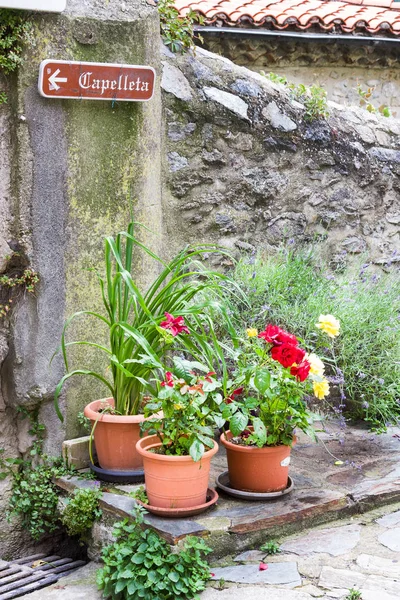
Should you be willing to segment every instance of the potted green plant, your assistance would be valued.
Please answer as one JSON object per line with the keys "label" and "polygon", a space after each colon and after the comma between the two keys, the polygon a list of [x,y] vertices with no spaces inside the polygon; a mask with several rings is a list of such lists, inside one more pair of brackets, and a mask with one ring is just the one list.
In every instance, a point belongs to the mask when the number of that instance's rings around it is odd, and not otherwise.
{"label": "potted green plant", "polygon": [[[274,325],[267,325],[264,331],[260,332],[252,328],[247,330],[247,340],[243,340],[230,392],[226,398],[222,416],[229,424],[229,430],[223,433],[220,439],[227,452],[229,483],[232,488],[244,491],[265,493],[281,491],[287,487],[291,448],[295,441],[295,430],[299,429],[311,435],[313,431],[310,426],[310,415],[305,396],[312,393],[320,400],[329,393],[329,384],[324,375],[324,365],[317,355],[306,353],[300,346],[296,337]],[[330,315],[322,315],[318,326],[331,336],[339,334],[339,322]]]}
{"label": "potted green plant", "polygon": [[142,423],[142,430],[150,434],[137,441],[137,449],[143,458],[145,475],[146,491],[150,507],[173,509],[197,507],[205,504],[208,485],[211,458],[219,448],[213,437],[215,427],[220,427],[223,423],[220,408],[224,397],[220,392],[221,384],[215,377],[215,372],[208,372],[206,367],[197,362],[191,362],[175,358],[173,372],[167,372],[165,379],[160,384],[156,401],[147,405],[146,411],[162,412],[163,417],[153,418]]}
{"label": "potted green plant", "polygon": [[[133,221],[126,231],[105,239],[105,277],[98,275],[99,287],[104,306],[104,314],[87,310],[77,312],[68,319],[62,332],[61,349],[67,373],[63,376],[55,390],[55,407],[59,418],[63,420],[58,401],[63,386],[69,378],[80,375],[93,377],[101,381],[108,390],[109,397],[91,402],[85,409],[85,415],[92,423],[94,440],[100,467],[114,471],[130,471],[140,469],[142,461],[135,448],[140,434],[140,424],[144,418],[145,393],[155,393],[149,379],[156,373],[162,377],[164,372],[164,358],[172,346],[212,366],[218,347],[212,321],[207,315],[207,308],[215,306],[221,282],[229,279],[222,274],[206,268],[199,262],[203,255],[222,251],[214,246],[195,246],[187,247],[166,263],[138,240],[134,234]],[[84,345],[94,347],[108,359],[110,378],[106,377],[102,372],[84,368],[70,369],[67,349],[75,345]],[[101,322],[110,337],[107,345],[86,340],[66,341],[66,334],[73,320],[82,317],[90,318]],[[160,266],[159,274],[144,293],[140,290],[132,275],[134,253],[144,252]],[[230,327],[227,316],[225,322]]]}

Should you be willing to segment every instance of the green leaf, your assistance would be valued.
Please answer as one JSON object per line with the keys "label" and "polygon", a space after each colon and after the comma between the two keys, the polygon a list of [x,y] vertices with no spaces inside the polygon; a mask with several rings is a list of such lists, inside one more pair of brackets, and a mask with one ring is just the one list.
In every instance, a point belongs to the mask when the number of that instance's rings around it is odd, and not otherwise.
{"label": "green leaf", "polygon": [[124,578],[134,578],[135,576],[134,572],[133,571],[129,569],[125,569],[124,571],[120,573],[119,577]]}
{"label": "green leaf", "polygon": [[204,445],[200,440],[196,438],[191,445],[189,449],[189,453],[192,458],[195,462],[199,461],[202,457],[204,453],[205,450]]}
{"label": "green leaf", "polygon": [[176,571],[172,571],[168,574],[168,578],[172,581],[175,582],[175,583],[179,581],[179,575]]}
{"label": "green leaf", "polygon": [[237,411],[232,417],[229,422],[229,427],[231,432],[233,436],[237,436],[241,434],[245,429],[248,423],[248,417],[241,412],[242,411]]}
{"label": "green leaf", "polygon": [[257,418],[253,418],[252,423],[254,430],[253,437],[257,439],[257,443],[258,447],[261,447],[265,445],[267,440],[267,432],[266,428],[264,424],[260,418],[256,417]]}
{"label": "green leaf", "polygon": [[213,380],[210,382],[205,380],[203,383],[203,391],[206,393],[212,392],[216,390],[217,388],[221,387],[221,383],[215,380]]}
{"label": "green leaf", "polygon": [[216,415],[214,417],[214,422],[216,427],[219,429],[223,428],[224,425],[226,420],[222,416]]}
{"label": "green leaf", "polygon": [[116,585],[115,588],[115,593],[117,594],[121,592],[127,585],[127,583],[128,582],[119,580]]}
{"label": "green leaf", "polygon": [[262,368],[256,371],[254,379],[254,384],[256,388],[261,394],[265,394],[266,391],[270,386],[271,375],[268,369]]}
{"label": "green leaf", "polygon": [[127,591],[129,595],[130,596],[134,597],[134,593],[135,593],[139,586],[139,584],[135,581],[130,581],[127,587]]}
{"label": "green leaf", "polygon": [[145,558],[146,557],[142,554],[139,553],[132,556],[131,561],[132,562],[136,564],[141,564],[144,562]]}

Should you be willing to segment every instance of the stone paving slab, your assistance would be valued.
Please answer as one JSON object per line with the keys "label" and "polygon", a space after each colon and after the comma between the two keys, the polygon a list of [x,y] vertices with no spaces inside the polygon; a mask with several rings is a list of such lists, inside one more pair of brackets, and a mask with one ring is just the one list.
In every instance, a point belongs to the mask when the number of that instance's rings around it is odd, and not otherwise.
{"label": "stone paving slab", "polygon": [[217,510],[219,516],[229,516],[232,522],[228,532],[239,533],[244,533],[266,529],[276,528],[281,525],[295,522],[299,523],[303,520],[310,520],[322,514],[344,511],[351,507],[351,500],[340,492],[332,490],[313,490],[296,490],[284,497],[273,501],[252,503],[240,502],[232,507],[232,503],[225,508],[221,502]]}
{"label": "stone paving slab", "polygon": [[266,570],[259,570],[259,565],[245,565],[217,568],[212,568],[213,576],[213,580],[221,580],[238,583],[272,585],[283,585],[287,587],[296,587],[301,585],[301,578],[298,572],[296,562],[286,562],[282,563],[269,563]]}
{"label": "stone paving slab", "polygon": [[330,567],[323,567],[319,581],[319,587],[329,590],[336,590],[334,589],[344,590],[352,588],[359,588],[362,592],[365,590],[374,591],[377,593],[385,592],[394,596],[400,599],[400,581],[398,581],[384,577],[375,575],[368,575],[354,571],[341,569],[337,569]]}
{"label": "stone paving slab", "polygon": [[383,545],[396,552],[400,551],[400,528],[393,528],[386,531],[379,536],[379,540]]}
{"label": "stone paving slab", "polygon": [[362,593],[362,600],[399,600],[399,597],[388,593],[381,590],[380,589],[379,594],[374,590],[363,590]]}
{"label": "stone paving slab", "polygon": [[395,511],[395,512],[384,516],[376,520],[376,522],[380,525],[384,527],[393,527],[399,524],[400,524],[400,511]]}
{"label": "stone paving slab", "polygon": [[261,551],[255,550],[250,550],[242,553],[234,558],[234,562],[254,562],[259,563],[263,561],[266,555],[266,553]]}
{"label": "stone paving slab", "polygon": [[364,572],[379,575],[386,577],[391,577],[400,579],[400,562],[396,559],[390,559],[364,554],[360,554],[356,560],[357,566]]}
{"label": "stone paving slab", "polygon": [[358,543],[360,539],[360,525],[352,525],[348,526],[312,531],[306,535],[284,543],[281,547],[283,551],[301,555],[306,555],[312,553],[327,553],[333,556],[339,556],[353,549]]}
{"label": "stone paving slab", "polygon": [[270,588],[266,589],[259,586],[248,586],[250,587],[230,588],[221,590],[210,588],[203,592],[200,596],[201,600],[313,600],[312,596],[302,591],[292,590],[285,588]]}

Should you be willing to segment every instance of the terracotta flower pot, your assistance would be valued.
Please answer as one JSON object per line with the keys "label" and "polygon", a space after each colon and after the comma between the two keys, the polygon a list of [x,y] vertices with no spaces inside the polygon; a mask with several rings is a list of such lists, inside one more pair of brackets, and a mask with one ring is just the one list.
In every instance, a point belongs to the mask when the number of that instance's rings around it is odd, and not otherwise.
{"label": "terracotta flower pot", "polygon": [[282,490],[286,488],[288,481],[288,472],[289,468],[291,447],[283,445],[259,448],[252,446],[245,446],[234,444],[229,441],[233,436],[231,431],[221,434],[220,441],[226,447],[230,486],[236,489],[244,491],[268,493]]}
{"label": "terracotta flower pot", "polygon": [[211,458],[218,450],[218,445],[214,440],[214,447],[204,453],[200,461],[196,462],[189,456],[173,456],[157,454],[149,450],[159,448],[161,444],[157,436],[153,435],[142,438],[137,443],[136,447],[143,460],[145,475],[146,492],[150,505],[163,508],[189,508],[205,504],[208,485]]}
{"label": "terracotta flower pot", "polygon": [[143,462],[141,457],[136,450],[136,444],[140,437],[140,425],[144,419],[143,415],[115,415],[107,413],[101,413],[99,410],[108,406],[115,406],[113,397],[94,401],[87,405],[84,410],[84,414],[91,422],[94,427],[94,439],[98,460],[101,468],[109,470],[122,471],[131,471],[138,470],[143,468]]}

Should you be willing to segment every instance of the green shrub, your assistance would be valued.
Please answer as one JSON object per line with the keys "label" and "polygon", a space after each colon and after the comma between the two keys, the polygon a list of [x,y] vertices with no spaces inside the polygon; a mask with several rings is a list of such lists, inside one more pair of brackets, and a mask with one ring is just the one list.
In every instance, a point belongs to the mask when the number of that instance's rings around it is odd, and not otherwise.
{"label": "green shrub", "polygon": [[202,540],[196,537],[185,538],[182,549],[178,552],[172,552],[170,547],[156,532],[149,529],[142,529],[144,509],[137,507],[133,522],[127,519],[118,523],[114,528],[115,543],[103,550],[104,567],[98,572],[97,582],[105,597],[117,600],[175,600],[176,598],[189,599],[195,598],[198,593],[205,589],[205,582],[211,577],[208,565],[202,557],[211,551]]}
{"label": "green shrub", "polygon": [[[330,364],[331,383],[339,385],[339,401],[334,407],[336,412],[344,411],[347,416],[367,420],[373,429],[379,430],[389,423],[396,423],[400,414],[400,279],[398,270],[390,266],[386,271],[376,272],[371,264],[366,263],[358,268],[354,267],[330,274],[329,267],[312,251],[282,252],[268,257],[260,255],[240,260],[232,276],[243,288],[248,295],[251,308],[239,302],[230,303],[231,317],[239,328],[253,327],[264,328],[266,323],[273,323],[297,334],[304,340],[303,347],[309,349],[316,348],[324,362]],[[320,314],[332,314],[341,321],[341,334],[335,341],[333,352],[327,347],[317,345],[320,338],[314,328]]]}
{"label": "green shrub", "polygon": [[87,488],[75,490],[72,496],[67,501],[66,507],[61,517],[61,520],[67,530],[68,534],[72,536],[76,535],[83,537],[92,526],[94,522],[100,518],[102,513],[99,507],[99,500],[102,494],[100,489],[94,489]]}

